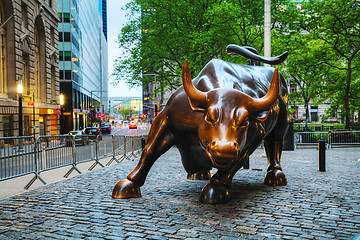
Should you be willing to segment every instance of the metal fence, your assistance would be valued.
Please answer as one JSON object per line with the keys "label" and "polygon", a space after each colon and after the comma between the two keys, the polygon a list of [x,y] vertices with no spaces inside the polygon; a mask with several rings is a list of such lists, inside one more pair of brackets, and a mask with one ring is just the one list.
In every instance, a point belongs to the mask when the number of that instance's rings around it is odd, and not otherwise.
{"label": "metal fence", "polygon": [[296,132],[294,135],[294,140],[295,148],[299,148],[301,146],[317,146],[319,138],[323,138],[326,143],[328,148],[332,148],[338,146],[360,146],[360,131],[330,131],[328,132]]}
{"label": "metal fence", "polygon": [[119,163],[125,159],[130,159],[133,157],[138,157],[142,149],[143,143],[147,135],[134,136],[112,135],[111,140],[101,139],[100,135],[88,141],[90,147],[84,148],[76,146],[75,136],[67,135],[53,135],[49,136],[41,136],[36,139],[32,136],[16,137],[4,137],[0,138],[0,181],[6,180],[30,174],[35,175],[25,187],[27,190],[36,180],[40,180],[44,185],[46,182],[40,175],[41,172],[48,171],[54,169],[68,166],[72,166],[68,172],[64,176],[66,179],[75,169],[79,174],[81,172],[76,165],[86,162],[93,161],[94,163],[89,167],[89,171],[93,170],[97,165],[104,167],[100,160],[106,158],[111,158],[105,165],[108,166],[115,161]]}
{"label": "metal fence", "polygon": [[[326,124],[328,123],[320,124],[315,124],[307,123],[309,124],[299,123],[294,123],[294,130],[297,131],[301,131],[305,132],[312,131],[349,131],[349,129],[347,129],[345,128],[345,124]],[[350,124],[350,130],[352,131],[360,131],[360,124],[357,123],[353,124]]]}
{"label": "metal fence", "polygon": [[330,132],[329,135],[329,139],[330,147],[341,146],[360,146],[360,131],[338,131],[334,132]]}

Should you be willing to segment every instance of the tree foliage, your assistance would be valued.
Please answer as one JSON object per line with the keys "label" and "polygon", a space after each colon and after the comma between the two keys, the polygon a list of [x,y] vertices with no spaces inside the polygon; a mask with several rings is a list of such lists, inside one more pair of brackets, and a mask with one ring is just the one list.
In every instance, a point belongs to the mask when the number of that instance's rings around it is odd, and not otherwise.
{"label": "tree foliage", "polygon": [[350,120],[350,114],[359,108],[359,67],[360,33],[359,23],[360,15],[360,4],[353,0],[306,0],[301,5],[291,4],[284,9],[287,17],[282,22],[281,27],[275,32],[277,36],[274,41],[280,50],[289,50],[289,56],[286,62],[285,67],[282,71],[292,85],[294,82],[298,87],[298,91],[290,94],[292,104],[305,104],[311,101],[315,103],[325,102],[330,104],[329,113],[340,111],[346,119],[346,128],[349,128]]}
{"label": "tree foliage", "polygon": [[[118,80],[124,79],[125,76],[130,76],[127,80],[129,84],[151,83],[155,79],[150,77],[142,78],[141,73],[157,73],[157,85],[161,84],[160,90],[175,89],[181,85],[181,71],[184,60],[188,59],[192,74],[196,75],[209,60],[216,58],[240,62],[246,60],[240,57],[226,56],[225,49],[228,44],[235,44],[254,47],[261,52],[263,48],[264,1],[242,0],[209,0],[189,1],[183,0],[179,1],[165,0],[133,0],[127,7],[135,17],[124,27],[119,35],[119,44],[126,52],[116,61],[115,74]],[[273,26],[275,26],[278,18],[283,18],[281,8],[288,1],[284,0],[272,0]]]}
{"label": "tree foliage", "polygon": [[133,110],[135,109],[129,108],[121,108],[120,110],[120,114],[122,115],[124,119],[129,119],[138,114],[138,111]]}
{"label": "tree foliage", "polygon": [[359,21],[360,17],[360,4],[355,0],[308,0],[302,6],[302,11],[300,11],[302,19],[301,24],[302,28],[308,32],[311,37],[319,42],[320,48],[315,46],[312,50],[318,58],[319,67],[329,66],[329,72],[325,78],[326,82],[322,89],[325,94],[330,100],[331,106],[341,109],[344,114],[346,121],[346,128],[350,128],[350,114],[355,110],[359,100],[359,72],[360,68],[359,64],[360,56],[360,25]]}
{"label": "tree foliage", "polygon": [[[176,88],[181,85],[181,71],[184,60],[188,59],[193,77],[197,75],[204,65],[213,58],[220,58],[228,61],[240,63],[247,63],[246,59],[239,57],[226,55],[225,49],[228,44],[235,44],[254,47],[261,53],[263,49],[264,2],[249,0],[200,0],[194,1],[182,0],[178,1],[164,0],[132,0],[127,6],[133,17],[121,31],[118,38],[119,45],[124,49],[124,53],[117,60],[115,64],[115,71],[116,81],[126,79],[129,84],[136,85],[153,83],[154,77],[145,77],[141,74],[156,74],[158,90],[165,91]],[[355,0],[304,0],[301,5],[289,0],[272,0],[272,49],[273,55],[277,55],[286,50],[289,51],[289,56],[282,68],[283,73],[290,82],[298,85],[299,92],[291,94],[291,103],[304,104],[310,101],[317,103],[324,101],[329,103],[332,111],[341,111],[346,119],[346,127],[349,127],[351,112],[358,111],[360,104],[360,25],[360,4]]]}

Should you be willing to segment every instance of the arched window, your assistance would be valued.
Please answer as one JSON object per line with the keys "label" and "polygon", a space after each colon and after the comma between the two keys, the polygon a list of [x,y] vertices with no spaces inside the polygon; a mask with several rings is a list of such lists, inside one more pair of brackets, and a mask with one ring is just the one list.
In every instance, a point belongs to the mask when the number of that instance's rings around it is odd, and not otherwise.
{"label": "arched window", "polygon": [[36,97],[39,98],[40,96],[41,91],[40,88],[41,84],[40,83],[40,44],[39,39],[38,28],[35,24],[34,31],[34,65],[35,63],[34,70],[35,89]]}
{"label": "arched window", "polygon": [[[6,93],[6,48],[6,39],[5,30],[4,28],[0,28],[0,93]],[[0,1],[0,25],[2,25],[4,23],[5,19],[4,8],[2,4],[2,1]]]}
{"label": "arched window", "polygon": [[37,17],[35,21],[34,32],[34,71],[35,89],[35,93],[36,97],[40,99],[44,102],[46,101],[47,93],[46,67],[45,56],[45,36],[44,27],[42,21],[40,17]]}

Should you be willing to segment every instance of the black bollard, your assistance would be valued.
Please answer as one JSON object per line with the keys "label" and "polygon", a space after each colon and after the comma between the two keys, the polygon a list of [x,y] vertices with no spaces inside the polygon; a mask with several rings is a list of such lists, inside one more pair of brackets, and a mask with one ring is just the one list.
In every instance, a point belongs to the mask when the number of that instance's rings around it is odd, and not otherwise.
{"label": "black bollard", "polygon": [[325,150],[326,148],[325,141],[322,136],[318,141],[319,160],[319,171],[323,172],[327,171],[325,169]]}
{"label": "black bollard", "polygon": [[245,169],[249,169],[249,157],[250,156],[246,157],[243,167]]}
{"label": "black bollard", "polygon": [[145,146],[145,139],[143,136],[141,140],[142,150],[143,150]]}

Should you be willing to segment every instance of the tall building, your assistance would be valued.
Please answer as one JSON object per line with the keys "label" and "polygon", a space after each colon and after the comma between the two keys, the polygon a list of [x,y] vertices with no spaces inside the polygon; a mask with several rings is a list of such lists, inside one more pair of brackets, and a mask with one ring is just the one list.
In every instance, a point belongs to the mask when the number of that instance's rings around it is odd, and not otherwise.
{"label": "tall building", "polygon": [[103,24],[103,30],[106,41],[107,39],[107,0],[99,0],[99,10],[102,18]]}
{"label": "tall building", "polygon": [[59,55],[60,63],[59,67],[60,75],[60,90],[64,97],[64,104],[61,125],[63,134],[71,130],[76,129],[82,129],[95,122],[101,121],[100,117],[106,112],[108,107],[107,92],[107,83],[108,79],[107,66],[107,42],[103,30],[102,6],[100,7],[99,0],[58,0],[58,14],[60,18],[59,27]]}
{"label": "tall building", "polygon": [[[32,0],[0,0],[0,116],[0,136],[3,137],[23,135],[43,135],[58,134],[59,113],[58,48],[58,35],[57,24],[59,19],[56,13],[57,5],[56,0],[48,0],[44,1]],[[17,86],[22,86],[22,94],[17,94]]]}

